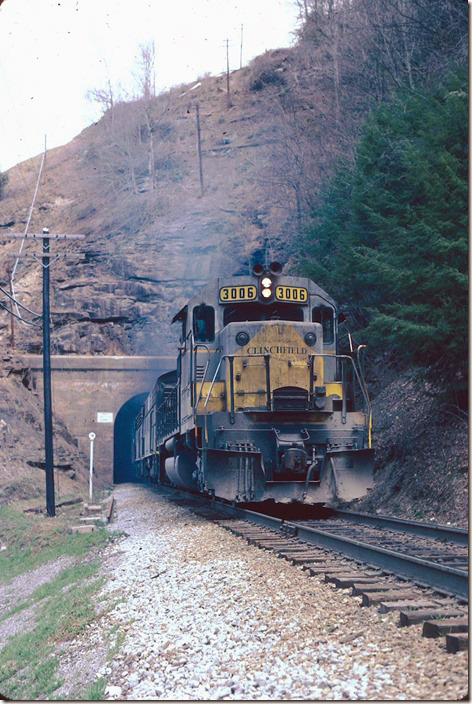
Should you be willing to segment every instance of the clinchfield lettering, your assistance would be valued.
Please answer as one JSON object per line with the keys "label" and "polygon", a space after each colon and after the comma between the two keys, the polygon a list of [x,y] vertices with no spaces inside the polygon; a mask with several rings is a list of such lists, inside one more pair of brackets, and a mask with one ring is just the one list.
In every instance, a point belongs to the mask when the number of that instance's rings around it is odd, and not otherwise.
{"label": "clinchfield lettering", "polygon": [[243,352],[248,355],[263,354],[281,354],[302,355],[307,354],[307,349],[303,347],[296,347],[275,345],[268,347],[249,347]]}

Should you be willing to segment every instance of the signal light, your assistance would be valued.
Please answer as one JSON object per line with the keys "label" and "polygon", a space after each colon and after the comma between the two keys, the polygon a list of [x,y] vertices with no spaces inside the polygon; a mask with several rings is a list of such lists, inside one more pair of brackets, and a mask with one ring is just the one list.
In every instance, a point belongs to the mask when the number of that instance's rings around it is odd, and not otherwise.
{"label": "signal light", "polygon": [[265,298],[270,298],[272,295],[272,290],[268,288],[263,288],[261,292],[262,296]]}
{"label": "signal light", "polygon": [[272,285],[272,281],[270,278],[266,277],[261,280],[261,283],[264,288],[268,288]]}

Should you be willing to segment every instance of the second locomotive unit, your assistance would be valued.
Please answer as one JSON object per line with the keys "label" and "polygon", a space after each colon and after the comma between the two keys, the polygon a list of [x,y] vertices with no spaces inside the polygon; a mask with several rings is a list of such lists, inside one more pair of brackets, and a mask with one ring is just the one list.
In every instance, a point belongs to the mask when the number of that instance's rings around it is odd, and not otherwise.
{"label": "second locomotive unit", "polygon": [[218,279],[204,287],[172,320],[182,326],[176,370],[160,376],[135,421],[134,459],[139,473],[157,481],[237,502],[259,502],[270,499],[280,502],[326,503],[335,499],[348,500],[363,496],[373,484],[373,453],[371,439],[371,407],[362,369],[361,347],[346,354],[338,354],[338,308],[330,296],[309,279],[284,275],[279,264],[273,263],[268,267],[254,266],[251,275]]}

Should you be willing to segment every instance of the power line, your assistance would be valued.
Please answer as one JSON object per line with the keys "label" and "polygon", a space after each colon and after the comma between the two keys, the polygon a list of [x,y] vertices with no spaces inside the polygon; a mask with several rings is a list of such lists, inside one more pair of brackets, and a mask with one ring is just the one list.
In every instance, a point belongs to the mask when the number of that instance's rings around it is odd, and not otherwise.
{"label": "power line", "polygon": [[35,312],[25,306],[18,301],[4,289],[0,285],[0,291],[3,293],[11,300],[17,305],[38,318],[41,317],[41,314]]}
{"label": "power line", "polygon": [[[26,239],[26,237],[31,220],[32,214],[38,191],[46,155],[47,148],[46,141],[46,136],[45,134],[44,149],[41,162],[35,189],[29,213],[24,233]],[[18,256],[13,267],[10,277],[10,286],[12,294],[15,300],[16,309],[18,317],[22,319],[16,299],[14,285],[14,279],[19,260],[19,256]],[[19,251],[20,256],[24,246],[25,241],[23,238]]]}
{"label": "power line", "polygon": [[37,327],[41,327],[41,325],[24,320],[23,318],[17,315],[5,305],[0,301],[0,307],[1,307],[6,310],[9,314],[13,316],[25,324],[30,326]]}

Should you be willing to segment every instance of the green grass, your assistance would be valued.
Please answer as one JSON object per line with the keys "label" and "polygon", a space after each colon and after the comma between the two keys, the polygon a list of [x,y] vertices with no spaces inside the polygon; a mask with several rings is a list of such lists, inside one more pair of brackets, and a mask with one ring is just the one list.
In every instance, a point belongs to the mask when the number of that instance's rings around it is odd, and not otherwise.
{"label": "green grass", "polygon": [[31,631],[13,636],[0,652],[0,691],[13,699],[33,699],[49,697],[62,683],[55,675],[59,660],[54,654],[54,649],[57,643],[69,640],[84,630],[85,626],[95,619],[96,613],[92,601],[92,597],[104,582],[101,578],[87,584],[77,582],[74,588],[63,592],[52,589],[52,595],[42,607],[37,620],[37,624]]}
{"label": "green grass", "polygon": [[69,585],[92,576],[96,573],[97,563],[86,563],[73,566],[65,569],[56,577],[37,588],[31,595],[28,600],[16,605],[13,609],[3,615],[0,619],[2,621],[44,599],[53,596]]}
{"label": "green grass", "polygon": [[106,686],[107,682],[105,678],[98,678],[86,688],[82,694],[78,699],[85,700],[96,700],[100,701],[103,700]]}
{"label": "green grass", "polygon": [[[1,621],[36,604],[34,624],[29,631],[19,633],[11,638],[0,652],[0,691],[13,700],[29,700],[53,698],[55,692],[62,684],[57,674],[61,653],[61,644],[71,640],[96,618],[96,595],[103,582],[102,578],[96,579],[98,564],[87,555],[117,536],[102,528],[88,534],[70,534],[68,530],[72,515],[63,513],[54,518],[27,514],[9,505],[0,507],[0,544],[8,548],[0,553],[0,582],[28,572],[36,567],[65,555],[75,557],[74,564],[64,569],[52,579],[36,588],[26,600],[14,606]],[[82,698],[101,700],[106,682],[100,679],[90,684]]]}
{"label": "green grass", "polygon": [[17,510],[10,506],[2,506],[0,510],[0,542],[8,548],[0,553],[0,581],[6,580],[29,571],[40,565],[56,558],[61,555],[82,556],[88,552],[92,547],[103,545],[108,541],[109,535],[103,527],[92,533],[86,534],[74,534],[68,533],[68,526],[64,519],[25,515],[22,511]]}
{"label": "green grass", "polygon": [[113,643],[108,650],[107,659],[109,662],[112,661],[115,656],[119,651],[121,647],[125,640],[125,635],[122,631],[117,633],[118,625],[113,627],[108,636],[111,641],[116,632],[116,636]]}

